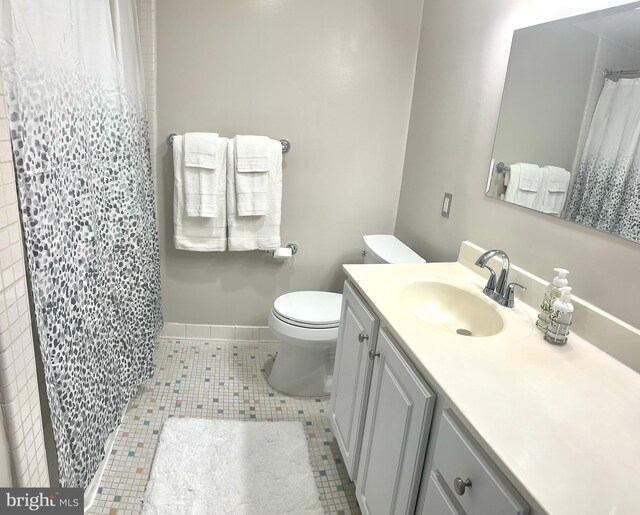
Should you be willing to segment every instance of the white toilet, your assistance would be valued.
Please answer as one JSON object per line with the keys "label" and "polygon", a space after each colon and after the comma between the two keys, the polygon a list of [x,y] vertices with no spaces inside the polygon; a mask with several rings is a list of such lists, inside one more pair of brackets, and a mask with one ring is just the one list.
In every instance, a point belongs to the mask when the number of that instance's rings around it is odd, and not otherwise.
{"label": "white toilet", "polygon": [[[268,324],[271,330],[282,342],[268,379],[269,384],[275,389],[291,395],[316,397],[330,394],[336,343],[341,310],[342,294],[316,291],[300,291],[282,295],[276,299],[268,318]],[[365,249],[363,253],[365,263],[391,264],[408,263],[425,263],[422,258],[392,235],[368,235],[363,237]]]}

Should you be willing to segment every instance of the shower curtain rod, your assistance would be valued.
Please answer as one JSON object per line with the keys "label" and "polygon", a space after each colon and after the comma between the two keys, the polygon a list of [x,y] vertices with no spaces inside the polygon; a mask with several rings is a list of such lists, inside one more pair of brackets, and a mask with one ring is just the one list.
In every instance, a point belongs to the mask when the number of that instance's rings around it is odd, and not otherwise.
{"label": "shower curtain rod", "polygon": [[621,76],[626,75],[640,75],[640,70],[611,70],[605,69],[603,72],[603,77],[606,78],[612,75],[617,75]]}

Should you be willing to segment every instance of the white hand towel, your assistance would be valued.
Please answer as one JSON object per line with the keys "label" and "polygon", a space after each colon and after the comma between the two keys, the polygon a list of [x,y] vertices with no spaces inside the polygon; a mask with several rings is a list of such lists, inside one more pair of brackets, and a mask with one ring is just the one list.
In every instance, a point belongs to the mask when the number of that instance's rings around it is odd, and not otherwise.
{"label": "white hand towel", "polygon": [[227,221],[225,196],[226,192],[227,164],[227,138],[219,138],[216,168],[216,189],[219,200],[217,208],[217,217],[213,218],[187,216],[185,208],[184,183],[184,167],[183,136],[175,136],[173,142],[174,174],[174,244],[177,249],[206,252],[211,251],[225,251],[227,247]]}
{"label": "white hand towel", "polygon": [[246,172],[267,172],[269,169],[269,153],[270,139],[264,136],[238,135],[235,137],[236,155],[236,161],[237,171],[241,173]]}
{"label": "white hand towel", "polygon": [[269,154],[270,139],[264,136],[236,136],[234,140],[235,150],[235,178],[237,209],[238,216],[247,216],[266,215],[268,208],[268,175],[270,163]]}
{"label": "white hand towel", "polygon": [[532,208],[536,210],[541,211],[542,204],[545,194],[546,187],[548,178],[548,174],[549,170],[548,167],[540,167],[540,185],[536,194],[536,197],[534,202]]}
{"label": "white hand towel", "polygon": [[526,207],[533,208],[540,188],[541,176],[540,166],[527,163],[515,163],[510,166],[511,171],[509,183],[505,195],[505,200]]}
{"label": "white hand towel", "polygon": [[183,140],[185,211],[188,216],[197,217],[216,217],[218,213],[218,196],[217,192],[218,176],[217,169],[219,138],[217,133],[185,133]]}
{"label": "white hand towel", "polygon": [[217,133],[212,133],[194,132],[192,133],[185,133],[184,138],[184,166],[189,167],[211,169],[216,169],[217,165],[217,154],[216,141],[219,136]]}
{"label": "white hand towel", "polygon": [[237,209],[236,182],[240,174],[234,173],[235,140],[230,140],[227,149],[227,162],[228,166],[227,181],[227,193],[228,241],[229,251],[268,250],[275,250],[281,246],[280,232],[282,191],[282,147],[280,142],[275,140],[269,140],[268,148],[269,160],[267,178],[267,212],[262,216],[239,216]]}
{"label": "white hand towel", "polygon": [[562,212],[567,194],[568,189],[570,182],[570,172],[563,168],[549,165],[542,167],[544,179],[539,196],[539,203],[538,210],[544,213],[553,214],[559,216]]}

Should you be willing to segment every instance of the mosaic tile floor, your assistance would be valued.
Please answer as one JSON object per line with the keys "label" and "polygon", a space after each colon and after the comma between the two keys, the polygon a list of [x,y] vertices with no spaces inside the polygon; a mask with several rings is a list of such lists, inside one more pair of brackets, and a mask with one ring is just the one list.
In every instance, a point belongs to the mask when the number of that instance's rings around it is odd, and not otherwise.
{"label": "mosaic tile floor", "polygon": [[277,350],[277,344],[249,342],[215,342],[160,339],[155,357],[156,369],[154,376],[142,384],[136,397],[130,402],[100,485],[96,499],[89,513],[119,515],[140,513],[142,501],[163,421],[172,416],[234,420],[283,421],[303,421],[308,439],[311,462],[320,498],[326,513],[360,513],[355,497],[354,486],[349,479],[336,443],[330,430],[328,398],[315,399],[286,396],[272,389],[265,380]]}

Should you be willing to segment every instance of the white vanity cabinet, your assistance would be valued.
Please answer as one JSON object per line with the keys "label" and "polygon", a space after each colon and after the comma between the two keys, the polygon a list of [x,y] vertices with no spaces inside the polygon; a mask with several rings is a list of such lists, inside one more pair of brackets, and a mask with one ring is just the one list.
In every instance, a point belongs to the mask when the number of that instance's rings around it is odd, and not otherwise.
{"label": "white vanity cabinet", "polygon": [[[385,328],[379,329],[380,322],[373,309],[368,306],[350,282],[346,280],[336,354],[331,402],[331,425],[350,477],[355,483],[357,500],[364,515],[529,515],[530,508],[454,416],[446,404],[446,392],[432,390]],[[436,393],[441,400],[436,404]]]}
{"label": "white vanity cabinet", "polygon": [[331,427],[342,455],[350,478],[356,480],[359,455],[373,362],[369,355],[375,351],[379,321],[349,283],[345,281],[341,318],[336,350],[331,401]]}
{"label": "white vanity cabinet", "polygon": [[387,333],[382,329],[378,334],[377,349],[373,356],[375,361],[372,377],[356,483],[356,495],[362,512],[367,515],[410,514],[414,513],[435,400],[435,396],[407,362]]}

